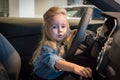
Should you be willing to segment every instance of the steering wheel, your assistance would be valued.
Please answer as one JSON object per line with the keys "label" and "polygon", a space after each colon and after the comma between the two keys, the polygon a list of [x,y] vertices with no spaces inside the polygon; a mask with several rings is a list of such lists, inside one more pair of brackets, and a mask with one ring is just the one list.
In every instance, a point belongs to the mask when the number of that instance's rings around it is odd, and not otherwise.
{"label": "steering wheel", "polygon": [[81,18],[81,19],[78,25],[78,30],[74,38],[73,39],[73,40],[70,47],[68,51],[68,55],[67,53],[66,57],[72,57],[78,48],[80,44],[81,44],[84,39],[85,33],[88,25],[93,12],[93,8],[89,7],[90,8],[87,8],[82,17]]}

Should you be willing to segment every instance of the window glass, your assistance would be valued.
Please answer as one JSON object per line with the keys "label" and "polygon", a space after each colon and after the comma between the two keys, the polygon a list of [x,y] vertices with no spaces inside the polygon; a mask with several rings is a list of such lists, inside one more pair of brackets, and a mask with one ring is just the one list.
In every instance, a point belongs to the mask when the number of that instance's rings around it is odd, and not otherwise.
{"label": "window glass", "polygon": [[[77,18],[81,18],[81,17],[83,13],[89,6],[87,7],[68,7],[64,8],[68,11],[67,12],[68,17]],[[104,19],[104,18],[101,13],[103,12],[99,9],[95,7],[94,8],[92,19]]]}

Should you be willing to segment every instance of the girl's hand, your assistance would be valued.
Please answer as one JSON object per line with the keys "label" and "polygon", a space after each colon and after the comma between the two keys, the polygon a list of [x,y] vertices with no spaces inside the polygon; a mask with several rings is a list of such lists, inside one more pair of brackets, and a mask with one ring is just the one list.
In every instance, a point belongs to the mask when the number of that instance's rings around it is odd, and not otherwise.
{"label": "girl's hand", "polygon": [[75,64],[73,67],[73,71],[74,73],[86,78],[92,77],[92,70],[88,67],[83,67]]}

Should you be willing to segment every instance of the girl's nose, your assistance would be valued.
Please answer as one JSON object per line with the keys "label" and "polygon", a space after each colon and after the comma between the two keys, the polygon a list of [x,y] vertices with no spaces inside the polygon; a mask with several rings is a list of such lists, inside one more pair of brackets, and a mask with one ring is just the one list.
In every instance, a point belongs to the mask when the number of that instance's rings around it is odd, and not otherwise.
{"label": "girl's nose", "polygon": [[59,26],[58,31],[58,32],[62,32],[62,26]]}

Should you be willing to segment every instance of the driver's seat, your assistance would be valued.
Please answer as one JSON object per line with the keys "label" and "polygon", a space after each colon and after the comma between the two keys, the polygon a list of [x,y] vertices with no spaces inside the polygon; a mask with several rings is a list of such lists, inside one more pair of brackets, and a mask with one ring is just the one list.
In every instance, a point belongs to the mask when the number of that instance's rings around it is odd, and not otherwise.
{"label": "driver's seat", "polygon": [[7,73],[9,77],[9,80],[18,80],[19,76],[20,69],[21,67],[21,59],[18,53],[14,48],[4,36],[0,33],[0,62],[6,70]]}

